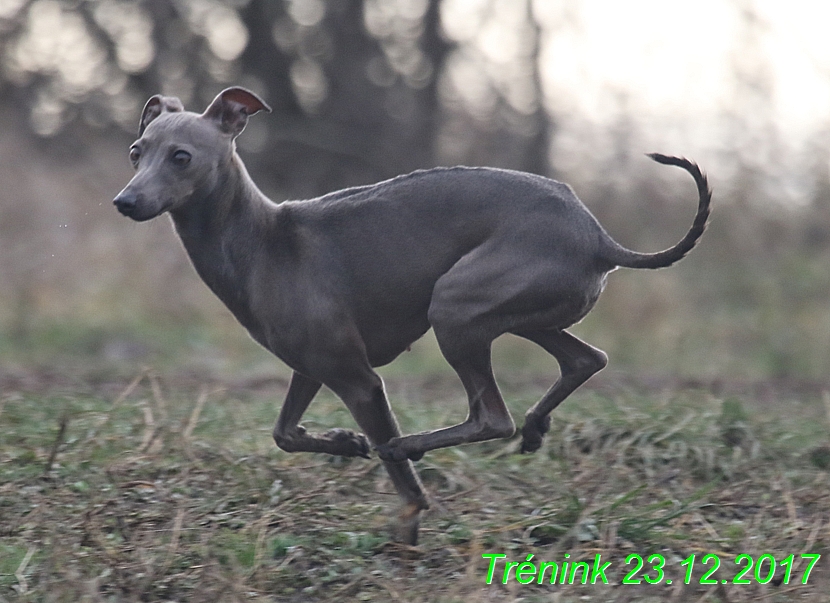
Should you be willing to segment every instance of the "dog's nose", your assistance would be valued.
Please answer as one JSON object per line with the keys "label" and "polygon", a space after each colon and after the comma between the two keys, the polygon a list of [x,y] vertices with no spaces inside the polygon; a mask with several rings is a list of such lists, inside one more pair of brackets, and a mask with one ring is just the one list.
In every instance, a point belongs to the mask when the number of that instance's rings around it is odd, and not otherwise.
{"label": "dog's nose", "polygon": [[137,203],[137,195],[124,191],[123,191],[114,198],[113,202],[118,211],[125,215],[129,215],[135,208]]}

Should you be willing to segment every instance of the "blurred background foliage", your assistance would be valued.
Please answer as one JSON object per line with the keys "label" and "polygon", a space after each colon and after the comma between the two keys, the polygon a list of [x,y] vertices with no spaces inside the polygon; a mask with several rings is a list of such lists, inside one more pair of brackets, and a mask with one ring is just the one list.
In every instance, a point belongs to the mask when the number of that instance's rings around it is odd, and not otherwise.
{"label": "blurred background foliage", "polygon": [[[550,75],[550,64],[577,64],[587,58],[565,42],[583,35],[583,12],[598,2],[571,0],[142,0],[0,0],[0,358],[8,371],[32,361],[61,366],[73,357],[152,364],[184,344],[198,346],[198,354],[250,359],[254,345],[196,277],[165,219],[139,225],[119,217],[109,202],[132,175],[126,156],[145,99],[159,92],[180,97],[188,109],[201,111],[220,89],[239,84],[258,92],[275,110],[252,120],[237,144],[253,178],[273,200],[308,197],[417,169],[447,164],[489,165],[532,171],[568,181],[617,240],[643,252],[666,247],[682,236],[694,212],[694,190],[687,175],[649,163],[641,154],[651,151],[692,156],[709,172],[715,188],[715,214],[699,249],[671,271],[614,274],[597,310],[573,330],[610,353],[613,367],[638,373],[709,379],[826,379],[830,365],[830,175],[827,116],[817,115],[803,135],[792,138],[777,118],[772,63],[781,49],[770,51],[762,1],[723,0],[734,27],[728,31],[696,32],[676,44],[727,44],[719,72],[725,74],[720,90],[695,89],[695,94],[718,96],[705,115],[690,106],[648,110],[648,88],[611,83],[562,93]],[[652,48],[668,62],[656,80],[693,82],[700,77],[675,46]],[[498,350],[514,367],[550,370],[551,363],[520,342],[504,342]],[[429,341],[417,349],[410,366],[438,366]],[[670,27],[665,15],[651,27]],[[609,44],[604,62],[617,51]]]}

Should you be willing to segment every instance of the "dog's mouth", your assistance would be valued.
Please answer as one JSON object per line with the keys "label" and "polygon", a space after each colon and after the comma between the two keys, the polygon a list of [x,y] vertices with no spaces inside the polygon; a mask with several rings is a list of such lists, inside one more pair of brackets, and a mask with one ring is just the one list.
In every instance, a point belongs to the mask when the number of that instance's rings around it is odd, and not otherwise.
{"label": "dog's mouth", "polygon": [[122,192],[112,201],[116,208],[121,214],[135,221],[140,222],[147,221],[157,216],[159,212],[153,211],[147,211],[149,204],[143,199],[136,195]]}
{"label": "dog's mouth", "polygon": [[116,205],[117,210],[124,216],[129,218],[137,222],[143,222],[155,217],[153,214],[145,215],[141,212],[139,208],[135,207],[128,207],[120,206]]}
{"label": "dog's mouth", "polygon": [[117,210],[124,216],[132,218],[135,211],[135,208],[131,208],[122,206],[115,204]]}
{"label": "dog's mouth", "polygon": [[156,217],[156,214],[143,214],[136,210],[131,210],[123,211],[119,209],[119,212],[123,215],[137,222],[141,222],[148,221]]}

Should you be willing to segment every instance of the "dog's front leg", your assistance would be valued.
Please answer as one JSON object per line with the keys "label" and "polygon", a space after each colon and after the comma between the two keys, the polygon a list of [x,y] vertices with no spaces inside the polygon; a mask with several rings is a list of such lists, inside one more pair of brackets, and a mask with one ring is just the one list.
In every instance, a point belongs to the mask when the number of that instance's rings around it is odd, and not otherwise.
{"label": "dog's front leg", "polygon": [[369,458],[370,444],[364,435],[345,429],[333,429],[321,434],[309,433],[298,423],[321,386],[320,382],[295,371],[292,376],[287,395],[273,433],[274,440],[279,448],[288,452],[316,452],[349,457],[359,456]]}

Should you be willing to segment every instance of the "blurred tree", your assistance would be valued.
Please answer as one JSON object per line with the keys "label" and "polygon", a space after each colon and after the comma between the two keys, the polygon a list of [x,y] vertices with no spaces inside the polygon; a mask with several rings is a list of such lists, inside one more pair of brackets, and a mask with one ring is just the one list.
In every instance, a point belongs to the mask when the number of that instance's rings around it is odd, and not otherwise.
{"label": "blurred tree", "polygon": [[[533,0],[482,0],[461,6],[456,0],[143,0],[91,0],[69,3],[52,0],[7,0],[0,4],[1,89],[5,106],[24,114],[34,134],[55,140],[91,125],[103,130],[119,128],[133,133],[143,101],[156,92],[180,97],[187,107],[200,111],[221,88],[239,83],[261,94],[276,110],[271,118],[253,120],[240,143],[258,180],[273,195],[307,196],[444,162],[485,163],[547,173],[550,124],[544,104],[539,65],[544,32],[534,17]],[[470,11],[466,33],[448,35],[441,22],[448,11],[458,17],[458,10]]]}
{"label": "blurred tree", "polygon": [[550,171],[549,157],[553,123],[546,108],[540,65],[545,39],[544,32],[536,14],[534,0],[478,0],[471,2],[456,0],[444,0],[443,8],[448,17],[446,27],[448,35],[455,43],[442,76],[441,89],[446,121],[442,130],[441,159],[450,163],[465,162],[500,166],[545,174]]}
{"label": "blurred tree", "polygon": [[9,1],[0,5],[0,41],[3,67],[0,84],[7,92],[3,103],[26,112],[31,129],[42,137],[56,137],[64,128],[90,125],[134,131],[141,105],[152,93],[178,95],[188,107],[198,111],[225,85],[245,84],[264,96],[276,111],[272,119],[251,121],[251,131],[241,141],[265,189],[281,189],[296,195],[309,195],[434,164],[433,154],[440,118],[437,80],[451,46],[441,33],[440,0],[288,0],[284,1],[148,0],[137,3],[115,0],[63,3],[52,0]]}
{"label": "blurred tree", "polygon": [[[262,50],[261,60],[243,61],[246,72],[267,83],[268,93],[281,87],[293,91],[293,101],[286,102],[287,111],[279,111],[270,134],[269,153],[257,157],[257,164],[283,184],[290,177],[294,194],[309,195],[351,184],[366,182],[433,165],[434,141],[440,123],[437,117],[440,113],[435,82],[449,47],[440,34],[439,1],[397,0],[342,0],[324,3],[318,0],[288,3],[286,14],[270,18],[276,48]],[[283,62],[288,60],[288,82],[280,81]],[[279,54],[277,70],[272,70],[268,55]],[[256,3],[250,3],[248,13],[260,10]],[[269,21],[249,14],[252,20]]]}

